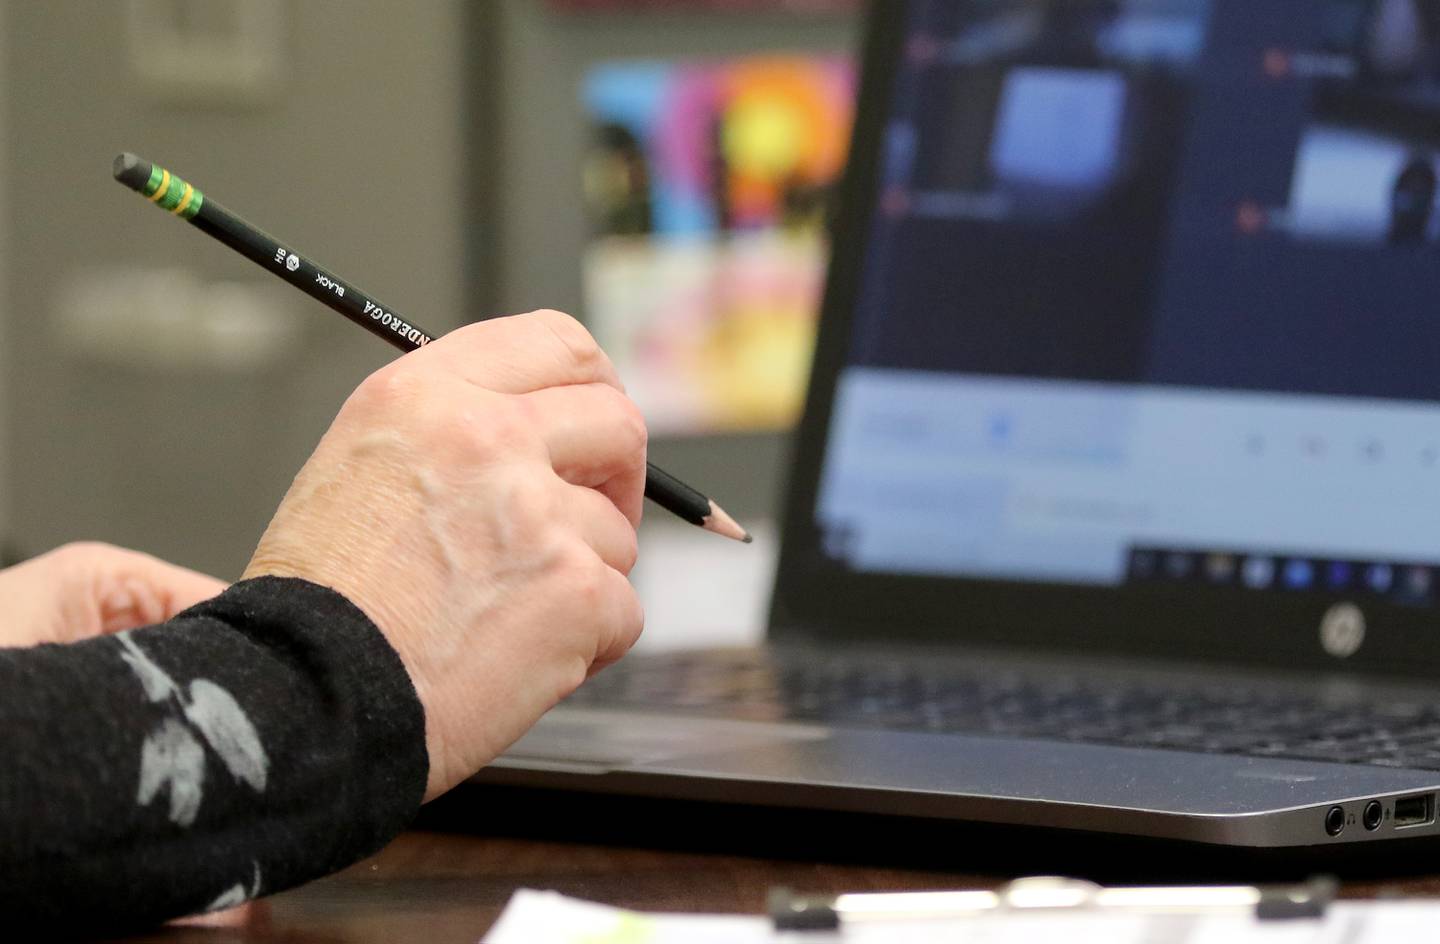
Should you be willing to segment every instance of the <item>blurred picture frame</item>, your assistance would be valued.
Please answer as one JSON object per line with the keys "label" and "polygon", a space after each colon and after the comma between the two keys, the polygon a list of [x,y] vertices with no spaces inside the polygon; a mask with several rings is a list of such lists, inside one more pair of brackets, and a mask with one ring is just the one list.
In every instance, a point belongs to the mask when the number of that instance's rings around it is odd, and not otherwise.
{"label": "blurred picture frame", "polygon": [[659,11],[752,13],[758,11],[775,11],[793,13],[818,13],[849,12],[858,8],[860,0],[549,0],[550,8],[567,13]]}
{"label": "blurred picture frame", "polygon": [[585,315],[658,435],[683,435],[788,429],[798,417],[811,354],[828,250],[825,237],[830,198],[843,170],[853,112],[855,69],[847,58],[830,55],[769,54],[721,61],[628,61],[599,63],[586,74],[581,92],[592,138],[583,173],[592,237],[583,259]]}

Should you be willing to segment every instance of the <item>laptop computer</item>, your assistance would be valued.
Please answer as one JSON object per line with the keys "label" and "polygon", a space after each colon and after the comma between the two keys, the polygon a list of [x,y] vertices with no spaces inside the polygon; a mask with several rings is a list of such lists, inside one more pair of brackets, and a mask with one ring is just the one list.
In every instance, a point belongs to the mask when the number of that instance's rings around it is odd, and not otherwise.
{"label": "laptop computer", "polygon": [[599,792],[1043,826],[1244,847],[1338,847],[1435,835],[1440,773],[1440,450],[1440,1],[1409,0],[879,0],[871,10],[857,128],[838,222],[811,387],[798,440],[767,642],[762,649],[635,656],[598,675],[481,775],[481,780]]}

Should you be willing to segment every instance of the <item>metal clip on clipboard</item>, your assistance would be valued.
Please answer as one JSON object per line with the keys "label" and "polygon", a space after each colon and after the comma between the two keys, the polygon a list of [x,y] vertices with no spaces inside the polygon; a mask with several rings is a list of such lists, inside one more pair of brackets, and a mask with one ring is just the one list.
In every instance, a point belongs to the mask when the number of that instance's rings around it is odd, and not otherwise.
{"label": "metal clip on clipboard", "polygon": [[800,896],[782,888],[771,891],[768,909],[776,931],[838,931],[842,926],[906,920],[941,920],[1020,912],[1029,914],[1055,912],[1096,911],[1153,914],[1250,913],[1260,920],[1280,920],[1323,917],[1339,886],[1333,878],[1318,877],[1296,885],[1245,886],[1103,887],[1087,881],[1049,877],[1022,878],[993,891],[917,892],[844,894],[837,896]]}

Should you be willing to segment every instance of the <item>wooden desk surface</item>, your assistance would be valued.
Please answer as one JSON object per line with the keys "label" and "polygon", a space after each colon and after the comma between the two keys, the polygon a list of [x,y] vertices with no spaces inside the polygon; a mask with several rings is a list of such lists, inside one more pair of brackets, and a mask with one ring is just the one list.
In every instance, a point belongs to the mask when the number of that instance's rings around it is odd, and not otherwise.
{"label": "wooden desk surface", "polygon": [[[172,927],[131,941],[177,942],[285,942],[289,944],[416,941],[426,944],[475,943],[494,922],[513,890],[524,887],[554,889],[568,895],[642,910],[667,911],[762,913],[767,889],[778,884],[811,892],[994,887],[1000,878],[963,873],[807,863],[721,854],[710,854],[436,832],[415,831],[404,834],[376,856],[334,876],[251,905],[230,927]],[[1393,893],[1440,897],[1440,874],[1397,881],[1346,883],[1345,897],[1369,897]]]}
{"label": "wooden desk surface", "polygon": [[643,910],[763,913],[767,890],[776,884],[816,891],[890,890],[955,886],[979,887],[974,877],[854,866],[819,865],[718,855],[696,854],[412,831],[402,835],[378,855],[332,877],[252,904],[237,927],[173,927],[132,941],[181,942],[283,941],[287,944],[418,941],[427,944],[475,944],[495,921],[512,892],[521,887],[554,889],[568,895]]}

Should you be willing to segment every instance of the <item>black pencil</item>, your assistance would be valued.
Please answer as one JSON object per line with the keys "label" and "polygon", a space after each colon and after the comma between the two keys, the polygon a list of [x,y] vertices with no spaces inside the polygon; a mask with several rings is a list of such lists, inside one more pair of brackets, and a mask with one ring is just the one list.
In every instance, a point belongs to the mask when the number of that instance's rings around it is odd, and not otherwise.
{"label": "black pencil", "polygon": [[[432,341],[435,337],[348,282],[315,264],[286,244],[259,230],[165,169],[127,152],[114,158],[114,178],[234,250],[404,352],[415,350]],[[652,464],[647,464],[645,496],[684,520],[721,535],[749,543],[752,537],[714,501]]]}

